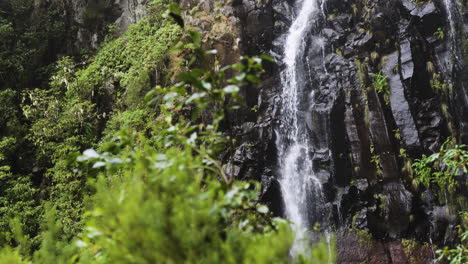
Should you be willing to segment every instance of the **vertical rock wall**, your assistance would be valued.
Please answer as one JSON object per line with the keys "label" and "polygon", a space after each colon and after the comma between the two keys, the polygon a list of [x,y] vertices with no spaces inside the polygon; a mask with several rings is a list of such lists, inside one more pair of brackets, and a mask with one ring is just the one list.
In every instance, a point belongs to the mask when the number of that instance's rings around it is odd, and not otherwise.
{"label": "vertical rock wall", "polygon": [[[339,239],[340,263],[368,262],[373,263],[428,263],[433,256],[432,250],[423,247],[421,255],[416,256],[406,253],[410,243],[413,248],[431,241],[439,245],[450,245],[455,239],[456,211],[450,210],[446,202],[435,199],[434,194],[415,184],[410,162],[424,154],[430,154],[438,150],[447,137],[453,136],[461,143],[467,143],[467,127],[466,72],[463,58],[467,48],[465,39],[466,21],[464,2],[454,1],[449,13],[445,1],[440,0],[415,2],[410,0],[328,0],[325,5],[326,25],[321,33],[325,48],[324,66],[310,69],[309,81],[320,103],[311,106],[308,119],[316,148],[315,167],[323,182],[330,211],[330,220],[336,228],[353,232],[338,232],[343,239]],[[283,66],[269,65],[270,76],[261,89],[251,93],[247,101],[256,102],[256,113],[249,113],[249,120],[236,124],[241,142],[234,155],[234,165],[239,178],[253,178],[264,182],[264,199],[276,213],[281,214],[283,206],[276,177],[275,120],[277,120],[280,91],[278,73]],[[241,46],[245,54],[269,53],[280,60],[284,35],[289,26],[294,1],[240,1],[233,1],[242,27]],[[359,254],[353,257],[353,239],[362,234],[369,245],[356,249]],[[388,86],[380,87],[376,84],[379,78],[387,78]],[[313,59],[317,52],[310,44],[308,59]],[[467,193],[462,191],[458,196],[466,201]]]}
{"label": "vertical rock wall", "polygon": [[65,23],[72,27],[75,34],[72,41],[76,50],[85,49],[96,49],[105,36],[108,32],[108,25],[115,24],[120,31],[125,31],[129,25],[133,24],[146,15],[146,8],[150,1],[148,0],[35,0],[34,3],[37,12],[41,12],[42,8],[53,6],[63,11],[63,18]]}

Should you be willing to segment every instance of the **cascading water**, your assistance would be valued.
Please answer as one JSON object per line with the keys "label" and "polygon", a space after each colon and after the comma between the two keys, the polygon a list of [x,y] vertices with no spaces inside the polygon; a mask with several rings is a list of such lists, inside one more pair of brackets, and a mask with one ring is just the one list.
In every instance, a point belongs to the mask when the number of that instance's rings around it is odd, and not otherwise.
{"label": "cascading water", "polygon": [[456,5],[451,1],[453,0],[443,0],[447,14],[447,18],[450,29],[450,31],[448,32],[450,39],[452,43],[452,47],[456,50],[453,51],[456,60],[459,60],[459,57],[456,40],[456,28],[455,21],[454,12],[456,9]]}
{"label": "cascading water", "polygon": [[[447,18],[447,22],[449,27],[448,35],[450,42],[451,54],[452,58],[451,60],[452,69],[449,69],[453,72],[463,71],[464,66],[462,50],[460,45],[461,41],[460,37],[457,33],[457,25],[460,25],[462,20],[460,11],[460,7],[461,3],[457,5],[456,0],[442,0],[446,11]],[[466,107],[468,107],[468,89],[465,83],[462,82],[461,92],[460,92],[465,108],[460,115],[463,116],[467,112]],[[460,125],[461,131],[466,131],[468,124],[465,122],[461,122]]]}
{"label": "cascading water", "polygon": [[281,126],[276,130],[280,172],[280,181],[286,216],[292,223],[296,236],[294,245],[291,251],[293,256],[304,252],[310,239],[309,231],[312,225],[319,221],[321,212],[319,212],[322,199],[321,183],[314,173],[313,166],[313,150],[310,140],[310,134],[303,114],[311,107],[304,103],[304,98],[314,98],[312,91],[307,91],[306,84],[306,67],[305,63],[309,63],[305,53],[308,43],[319,42],[319,37],[310,34],[315,29],[317,20],[322,14],[323,6],[321,0],[299,0],[296,4],[297,16],[293,21],[284,44],[284,56],[283,61],[285,68],[281,74],[282,94]]}

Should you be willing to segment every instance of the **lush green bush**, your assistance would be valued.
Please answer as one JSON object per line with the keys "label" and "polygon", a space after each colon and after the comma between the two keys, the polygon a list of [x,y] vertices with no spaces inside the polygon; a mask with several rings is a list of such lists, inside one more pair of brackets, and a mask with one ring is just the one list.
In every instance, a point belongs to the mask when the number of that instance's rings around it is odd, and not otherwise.
{"label": "lush green bush", "polygon": [[462,234],[461,239],[461,244],[458,244],[455,248],[449,249],[451,248],[446,247],[443,249],[436,252],[437,253],[439,257],[438,258],[439,261],[448,260],[450,264],[461,264],[468,263],[468,245],[467,247],[468,239],[468,231],[466,231]]}
{"label": "lush green bush", "polygon": [[[443,197],[444,202],[454,211],[466,211],[465,194],[465,184],[468,171],[468,152],[465,145],[453,145],[454,138],[449,138],[442,146],[440,151],[429,156],[424,155],[421,159],[417,160],[413,165],[416,173],[416,181],[433,190],[438,194],[439,198]],[[438,260],[443,261],[447,260],[451,264],[459,264],[468,262],[468,251],[467,247],[468,237],[468,216],[467,212],[461,212],[461,223],[458,227],[460,237],[458,245],[454,248],[444,247],[443,249],[437,250]],[[452,199],[460,193],[461,193],[461,199]]]}
{"label": "lush green bush", "polygon": [[460,242],[455,248],[444,247],[444,248],[436,251],[438,256],[438,260],[441,261],[448,260],[450,264],[457,264],[468,263],[468,212],[462,212],[461,214],[462,220],[462,224],[459,226]]}
{"label": "lush green bush", "polygon": [[[2,137],[0,144],[0,242],[0,263],[253,263],[324,263],[330,261],[327,247],[321,244],[319,249],[292,261],[289,255],[293,235],[286,221],[272,218],[267,207],[258,202],[259,183],[237,182],[219,161],[219,153],[233,142],[221,128],[225,117],[240,103],[238,92],[241,88],[259,83],[263,60],[269,57],[245,57],[236,65],[216,68],[215,52],[203,50],[199,32],[182,30],[183,20],[174,5],[167,14],[179,22],[179,27],[161,14],[172,1],[154,0],[150,6],[149,15],[118,38],[108,38],[94,55],[84,61],[65,56],[58,61],[48,86],[23,86],[2,91],[1,106],[8,117],[1,121],[7,135],[21,130],[31,148],[28,153],[32,158],[31,173],[16,173],[9,164],[9,157],[14,156],[20,135]],[[171,85],[173,74],[168,72],[169,51],[177,41],[177,55],[181,61],[177,85]],[[8,70],[13,80],[27,59],[22,58],[18,63],[12,59]],[[0,20],[0,35],[8,36],[14,33],[8,20]],[[31,0],[18,1],[17,10],[26,14]],[[205,56],[215,63],[206,67]],[[14,45],[0,40],[0,45]],[[90,12],[90,18],[101,15]]]}
{"label": "lush green bush", "polygon": [[453,140],[450,137],[443,145],[438,153],[435,153],[429,156],[424,155],[421,159],[417,160],[413,165],[417,176],[416,180],[428,187],[432,185],[438,186],[443,191],[447,190],[453,192],[468,172],[468,152],[465,145],[457,145],[449,147]]}
{"label": "lush green bush", "polygon": [[[273,222],[264,227],[265,233],[249,232],[250,220],[258,218],[254,214],[267,214],[267,210],[253,202],[257,190],[253,189],[246,183],[236,183],[232,185],[226,185],[216,179],[202,156],[193,154],[193,147],[188,145],[183,148],[171,148],[162,152],[147,146],[130,154],[125,151],[116,156],[97,157],[93,167],[106,166],[105,172],[100,174],[97,184],[97,192],[93,200],[95,207],[89,218],[86,230],[78,244],[86,249],[96,252],[94,260],[98,263],[255,263],[287,262],[289,249],[292,239],[286,224],[282,224],[279,231],[273,231]],[[252,212],[238,210],[238,206],[247,206]],[[244,213],[233,225],[234,214]]]}
{"label": "lush green bush", "polygon": [[[75,81],[69,85],[68,94],[78,95],[81,99],[107,101],[117,101],[123,107],[141,105],[141,99],[151,87],[157,83],[162,84],[165,78],[165,59],[167,59],[169,49],[180,36],[180,28],[167,20],[161,20],[161,11],[145,18],[130,27],[121,37],[104,43],[97,54],[86,67],[77,72]],[[155,78],[152,84],[151,78]]]}
{"label": "lush green bush", "polygon": [[35,146],[29,140],[30,122],[25,119],[22,110],[22,95],[30,88],[48,89],[48,80],[53,67],[49,66],[57,59],[56,55],[64,51],[73,40],[67,37],[74,34],[74,27],[67,24],[67,17],[59,9],[58,1],[51,2],[47,5],[41,5],[42,1],[26,0],[5,0],[0,2],[0,113],[2,117],[0,123],[0,182],[1,186],[0,195],[0,244],[14,246],[17,242],[9,224],[9,218],[17,218],[25,226],[24,231],[31,236],[31,240],[38,241],[34,238],[37,234],[42,209],[39,200],[43,198],[46,187],[41,185],[45,182],[42,178],[43,164],[37,159]]}
{"label": "lush green bush", "polygon": [[[64,57],[57,63],[56,72],[52,77],[48,89],[33,89],[23,92],[22,110],[30,125],[29,133],[26,138],[35,146],[35,159],[39,168],[44,171],[43,176],[50,187],[42,187],[45,197],[57,207],[57,216],[63,223],[64,234],[69,238],[76,234],[82,227],[81,219],[83,211],[82,200],[88,193],[86,186],[86,175],[73,172],[73,163],[68,158],[85,149],[94,146],[99,142],[108,119],[112,120],[104,133],[109,134],[117,130],[118,122],[128,122],[127,128],[134,126],[143,115],[139,108],[144,106],[142,98],[156,83],[163,84],[165,72],[162,70],[170,48],[180,35],[180,28],[169,21],[161,19],[162,12],[166,9],[160,9],[129,28],[123,35],[115,39],[109,39],[101,45],[95,56],[90,57],[85,63],[78,63],[69,57]],[[146,121],[152,115],[147,111]],[[157,1],[161,8],[166,4]],[[134,118],[129,122],[127,118]],[[129,107],[133,109],[126,111]]]}

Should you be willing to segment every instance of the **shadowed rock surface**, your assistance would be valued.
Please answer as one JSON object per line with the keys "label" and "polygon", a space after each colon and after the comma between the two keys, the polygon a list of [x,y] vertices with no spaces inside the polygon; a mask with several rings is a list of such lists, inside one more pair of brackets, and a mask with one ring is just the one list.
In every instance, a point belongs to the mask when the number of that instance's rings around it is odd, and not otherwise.
{"label": "shadowed rock surface", "polygon": [[[327,207],[330,211],[330,224],[338,233],[339,263],[430,263],[434,252],[427,246],[430,241],[440,246],[455,242],[455,212],[446,209],[447,204],[430,198],[434,194],[414,184],[412,170],[404,165],[424,154],[436,152],[447,137],[454,136],[460,143],[466,143],[466,114],[468,107],[466,99],[464,63],[464,6],[456,3],[451,7],[452,19],[456,20],[456,31],[451,37],[447,8],[444,1],[415,3],[408,0],[374,0],[360,1],[330,0],[325,2],[326,20],[320,34],[325,42],[323,65],[309,69],[308,82],[317,101],[304,116],[311,131],[313,144],[317,151],[314,157],[316,172],[324,183]],[[255,112],[245,109],[234,125],[239,136],[239,148],[225,160],[233,165],[238,178],[262,180],[264,188],[263,199],[275,213],[282,215],[283,207],[279,185],[274,130],[279,114],[280,100],[279,73],[283,66],[279,63],[268,67],[267,79],[260,89],[252,87],[245,97]],[[267,52],[281,62],[284,35],[290,24],[294,1],[254,1],[244,0],[231,3],[240,22],[240,46],[244,54],[253,55]],[[356,246],[354,232],[369,234],[369,246]],[[375,86],[376,74],[386,77],[388,84],[383,91]],[[308,54],[304,61],[316,59],[318,51],[308,42]],[[406,240],[414,242],[418,250],[408,251]],[[437,35],[440,28],[446,32],[444,37]]]}

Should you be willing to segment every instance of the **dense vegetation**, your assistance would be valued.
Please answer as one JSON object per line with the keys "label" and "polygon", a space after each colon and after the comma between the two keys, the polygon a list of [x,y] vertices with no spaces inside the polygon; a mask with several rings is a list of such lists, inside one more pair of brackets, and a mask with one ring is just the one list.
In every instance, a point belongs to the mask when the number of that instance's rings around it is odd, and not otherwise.
{"label": "dense vegetation", "polygon": [[[263,62],[271,59],[265,56],[244,58],[236,65],[217,65],[215,51],[203,51],[200,33],[185,28],[176,7],[168,0],[152,0],[148,8],[148,16],[120,35],[112,27],[97,51],[77,51],[72,42],[78,27],[102,27],[102,12],[112,12],[106,1],[96,1],[94,9],[86,10],[84,26],[70,23],[69,14],[60,12],[60,0],[41,8],[43,12],[34,12],[34,0],[7,0],[0,3],[0,203],[0,263],[288,263],[293,236],[287,221],[272,217],[267,207],[258,202],[259,182],[237,182],[218,161],[219,155],[233,141],[223,127],[227,113],[243,103],[237,95],[240,89],[260,83]],[[414,165],[418,183],[442,192],[459,188],[459,170],[466,170],[468,156],[464,146],[444,147],[441,152],[417,161]],[[466,212],[460,216],[460,245],[452,249],[447,248],[439,252],[441,258],[446,257],[454,263],[467,262]],[[320,243],[309,253],[296,259],[298,263],[327,263],[335,258],[326,243]],[[375,75],[375,82],[387,81]]]}
{"label": "dense vegetation", "polygon": [[450,264],[468,263],[468,212],[466,212],[467,205],[464,196],[464,192],[463,188],[466,188],[464,181],[465,176],[468,171],[468,152],[465,145],[454,145],[454,138],[449,138],[442,146],[440,151],[429,156],[424,156],[413,164],[416,175],[416,181],[428,188],[432,188],[437,195],[439,199],[443,200],[450,205],[449,209],[457,213],[459,218],[457,229],[459,239],[459,243],[453,248],[445,247],[436,251],[438,255],[438,260],[448,260]]}
{"label": "dense vegetation", "polygon": [[[184,31],[181,19],[173,5],[171,14],[179,24],[163,15],[171,1],[155,0],[150,4],[147,17],[131,27],[122,35],[109,34],[96,53],[90,56],[52,48],[67,31],[67,17],[54,12],[53,6],[37,16],[26,18],[33,11],[33,1],[8,1],[1,6],[0,32],[1,36],[1,106],[0,179],[2,188],[0,192],[0,263],[143,263],[287,263],[293,236],[286,221],[272,218],[266,207],[258,203],[259,183],[235,182],[217,160],[222,146],[232,140],[219,129],[227,112],[240,103],[237,93],[242,86],[259,84],[263,57],[245,58],[238,64],[222,68],[204,67],[204,58],[215,54],[201,50],[200,34],[195,31]],[[328,249],[324,246],[309,254],[318,262],[329,259]],[[307,254],[296,261],[306,261]],[[43,60],[54,56],[57,61]]]}

